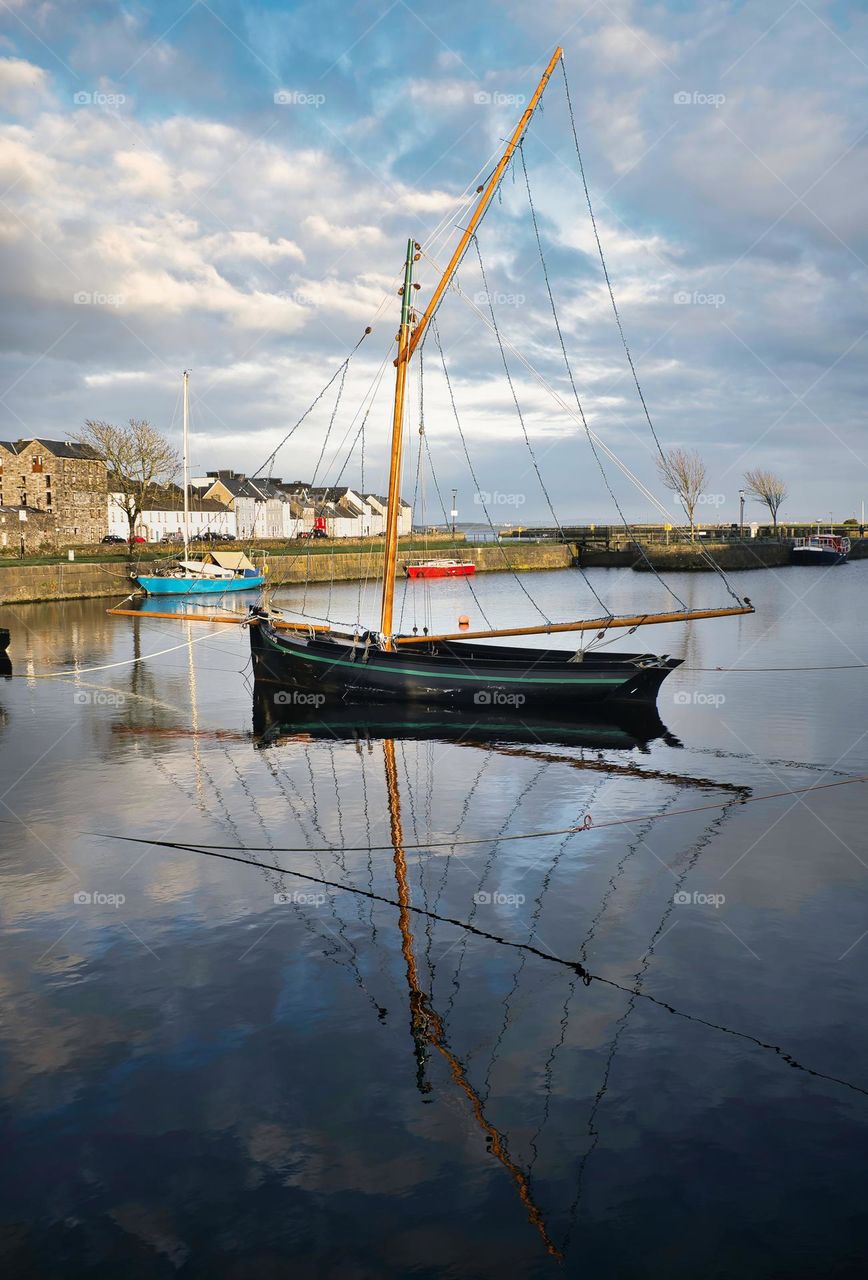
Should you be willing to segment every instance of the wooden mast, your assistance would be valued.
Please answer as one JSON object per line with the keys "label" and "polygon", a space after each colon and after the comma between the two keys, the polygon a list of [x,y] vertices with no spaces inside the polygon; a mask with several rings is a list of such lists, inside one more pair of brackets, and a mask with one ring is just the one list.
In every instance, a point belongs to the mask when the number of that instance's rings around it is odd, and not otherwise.
{"label": "wooden mast", "polygon": [[507,165],[520,142],[552,74],[564,51],[559,46],[555,51],[526,109],[514,131],[501,158],[486,185],[463,234],[442,276],[433,293],[430,301],[411,337],[407,354],[407,360],[412,356],[439,304],[441,298],[462,258],[464,253],[500,182]]}
{"label": "wooden mast", "polygon": [[383,648],[391,649],[395,576],[396,572],[404,405],[408,362],[419,343],[462,257],[500,182],[504,172],[527,127],[545,88],[562,54],[562,49],[557,47],[530,101],[481,195],[444,273],[436,286],[426,310],[411,334],[410,329],[412,278],[412,263],[421,246],[409,240],[405,268],[400,331],[398,335],[398,351],[395,363],[397,367],[393,415],[390,470],[385,538],[384,571],[380,626]]}
{"label": "wooden mast", "polygon": [[[563,52],[559,45],[555,51],[487,184],[479,188],[481,195],[453,254],[436,287],[424,312],[411,334],[409,330],[413,256],[420,247],[410,240],[408,246],[398,347],[388,504],[381,628],[383,648],[421,643],[417,636],[392,638],[393,603],[397,548],[398,509],[403,419],[407,364],[423,336],[501,180],[510,160],[521,141],[535,110]],[[755,608],[748,602],[738,607],[637,615],[620,618],[611,617],[533,627],[444,634],[425,637],[430,641],[504,637],[574,631],[600,630],[753,613]]]}
{"label": "wooden mast", "polygon": [[397,556],[404,407],[408,362],[413,260],[418,247],[412,239],[408,241],[402,295],[401,321],[398,336],[398,348],[391,445],[391,453],[385,535],[384,568],[380,629],[384,648],[391,648],[394,592]]}

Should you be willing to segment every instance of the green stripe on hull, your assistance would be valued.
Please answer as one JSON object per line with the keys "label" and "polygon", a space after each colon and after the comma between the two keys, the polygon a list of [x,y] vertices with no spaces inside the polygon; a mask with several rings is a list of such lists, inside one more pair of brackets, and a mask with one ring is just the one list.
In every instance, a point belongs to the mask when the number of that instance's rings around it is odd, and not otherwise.
{"label": "green stripe on hull", "polygon": [[[389,666],[388,672],[413,676],[418,678],[460,680],[495,683],[538,684],[561,684],[571,686],[578,684],[609,685],[619,685],[625,683],[631,678],[630,674],[608,678],[604,677],[547,677],[537,678],[526,676],[509,677],[478,674],[442,673]],[[323,657],[306,652],[302,655],[289,652],[265,634],[266,643],[281,656],[296,657],[303,661],[319,663],[332,667],[345,668],[358,672],[359,663]],[[631,674],[637,676],[641,673],[637,669]]]}

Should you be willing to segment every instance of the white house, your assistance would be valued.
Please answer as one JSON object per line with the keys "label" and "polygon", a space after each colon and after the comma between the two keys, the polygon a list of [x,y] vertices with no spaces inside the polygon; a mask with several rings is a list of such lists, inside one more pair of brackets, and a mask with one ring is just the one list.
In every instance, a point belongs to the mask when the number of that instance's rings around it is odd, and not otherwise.
{"label": "white house", "polygon": [[[364,500],[370,511],[371,534],[375,535],[384,533],[385,529],[388,504],[387,498],[383,496],[369,493],[364,495]],[[398,536],[409,536],[412,531],[412,507],[403,499],[399,497]]]}
{"label": "white house", "polygon": [[[150,542],[159,542],[165,537],[183,538],[183,491],[176,486],[171,485],[163,487],[155,486],[146,499],[146,505],[139,515],[134,533]],[[191,540],[201,537],[203,533],[216,533],[219,537],[236,536],[236,523],[234,513],[220,503],[203,499],[199,492],[191,488],[188,530]],[[122,503],[122,494],[111,487],[112,482],[109,476],[107,524],[108,533],[127,539],[130,533],[128,517]]]}
{"label": "white house", "polygon": [[[384,532],[387,503],[385,498],[371,494],[361,494],[349,487],[310,487],[299,481],[281,487],[297,501],[312,504],[314,520],[325,521],[323,526],[330,537],[361,538],[380,535]],[[412,528],[412,511],[407,503],[400,499],[399,535],[404,536],[410,533]]]}
{"label": "white house", "polygon": [[204,491],[204,500],[215,501],[234,511],[238,539],[248,541],[292,538],[297,527],[297,519],[293,514],[289,497],[283,490],[280,480],[252,479],[233,471],[209,473],[210,486]]}

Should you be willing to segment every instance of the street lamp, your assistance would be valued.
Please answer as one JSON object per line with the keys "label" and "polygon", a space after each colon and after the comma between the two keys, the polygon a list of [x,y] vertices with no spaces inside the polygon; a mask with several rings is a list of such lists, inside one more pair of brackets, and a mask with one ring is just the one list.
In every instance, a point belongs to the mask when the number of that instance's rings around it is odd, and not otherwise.
{"label": "street lamp", "polygon": [[744,537],[744,513],[745,493],[744,489],[739,491],[740,508],[739,533],[740,541],[743,541]]}

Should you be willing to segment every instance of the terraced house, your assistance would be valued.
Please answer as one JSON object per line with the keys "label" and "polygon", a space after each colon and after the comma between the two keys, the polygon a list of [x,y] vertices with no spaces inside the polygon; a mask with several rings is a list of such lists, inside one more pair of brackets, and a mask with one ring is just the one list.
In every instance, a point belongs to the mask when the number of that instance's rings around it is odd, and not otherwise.
{"label": "terraced house", "polygon": [[107,531],[107,470],[105,461],[89,446],[63,441],[32,438],[0,442],[0,506],[34,514],[34,525],[39,524],[56,544],[89,544],[99,542]]}

